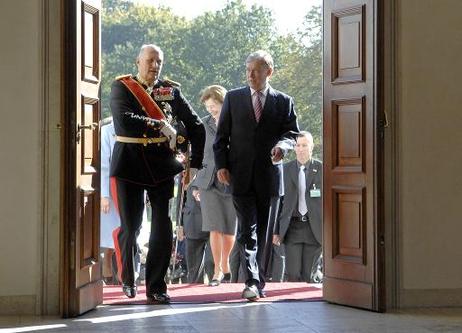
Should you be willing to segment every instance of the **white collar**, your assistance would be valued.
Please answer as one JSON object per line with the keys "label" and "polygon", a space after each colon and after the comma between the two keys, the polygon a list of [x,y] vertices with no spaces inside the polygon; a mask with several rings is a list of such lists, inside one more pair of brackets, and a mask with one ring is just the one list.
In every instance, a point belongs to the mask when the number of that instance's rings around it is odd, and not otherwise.
{"label": "white collar", "polygon": [[[263,97],[267,97],[265,96],[267,95],[270,85],[267,83],[263,89],[259,91],[261,92]],[[257,90],[255,90],[249,86],[251,91],[251,95],[253,96],[256,91]]]}

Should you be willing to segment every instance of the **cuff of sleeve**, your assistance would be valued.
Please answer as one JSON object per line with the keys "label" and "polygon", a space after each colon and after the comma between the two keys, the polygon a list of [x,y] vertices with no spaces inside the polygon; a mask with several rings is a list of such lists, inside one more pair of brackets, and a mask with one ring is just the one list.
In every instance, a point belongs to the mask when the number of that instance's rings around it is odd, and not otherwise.
{"label": "cuff of sleeve", "polygon": [[200,162],[195,159],[191,159],[190,166],[191,168],[195,168],[199,170],[203,167],[201,162]]}

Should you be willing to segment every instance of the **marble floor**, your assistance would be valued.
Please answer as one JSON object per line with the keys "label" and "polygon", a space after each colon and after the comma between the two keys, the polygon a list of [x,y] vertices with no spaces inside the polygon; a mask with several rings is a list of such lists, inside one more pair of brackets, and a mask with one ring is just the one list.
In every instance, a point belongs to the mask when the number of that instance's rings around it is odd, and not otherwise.
{"label": "marble floor", "polygon": [[364,332],[385,333],[424,333],[433,332],[462,333],[462,308],[438,308],[410,309],[403,311],[382,314],[329,304],[321,301],[317,302],[240,303],[228,304],[177,304],[157,306],[136,305],[128,306],[102,306],[80,317],[72,319],[62,319],[57,317],[19,316],[0,316],[0,333],[13,332],[79,332],[86,333],[93,332],[106,333],[177,332],[244,332],[337,333],[360,333]]}

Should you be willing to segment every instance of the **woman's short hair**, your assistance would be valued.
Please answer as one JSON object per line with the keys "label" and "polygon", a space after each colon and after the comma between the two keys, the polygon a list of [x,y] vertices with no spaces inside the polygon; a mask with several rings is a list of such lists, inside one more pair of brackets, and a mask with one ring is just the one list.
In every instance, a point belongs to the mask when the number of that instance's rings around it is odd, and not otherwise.
{"label": "woman's short hair", "polygon": [[219,85],[210,85],[203,89],[201,92],[200,102],[203,103],[209,99],[213,99],[223,104],[225,95],[226,95],[227,91],[225,88]]}

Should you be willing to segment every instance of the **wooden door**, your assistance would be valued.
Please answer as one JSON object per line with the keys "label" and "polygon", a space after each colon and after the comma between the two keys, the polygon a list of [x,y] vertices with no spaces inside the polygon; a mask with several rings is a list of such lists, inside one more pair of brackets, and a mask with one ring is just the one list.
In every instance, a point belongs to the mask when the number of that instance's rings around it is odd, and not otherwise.
{"label": "wooden door", "polygon": [[64,76],[64,109],[65,139],[64,146],[65,156],[63,165],[64,183],[63,194],[64,192],[63,265],[64,269],[63,282],[62,312],[65,317],[75,316],[92,309],[102,302],[101,262],[99,258],[100,220],[100,150],[99,130],[100,112],[100,82],[101,78],[100,57],[101,0],[70,0],[64,2],[64,50],[63,54]]}
{"label": "wooden door", "polygon": [[330,302],[379,311],[384,310],[383,259],[382,193],[382,167],[381,88],[381,57],[380,0],[324,0],[324,110],[323,114],[324,160],[324,262],[325,266],[324,299]]}

